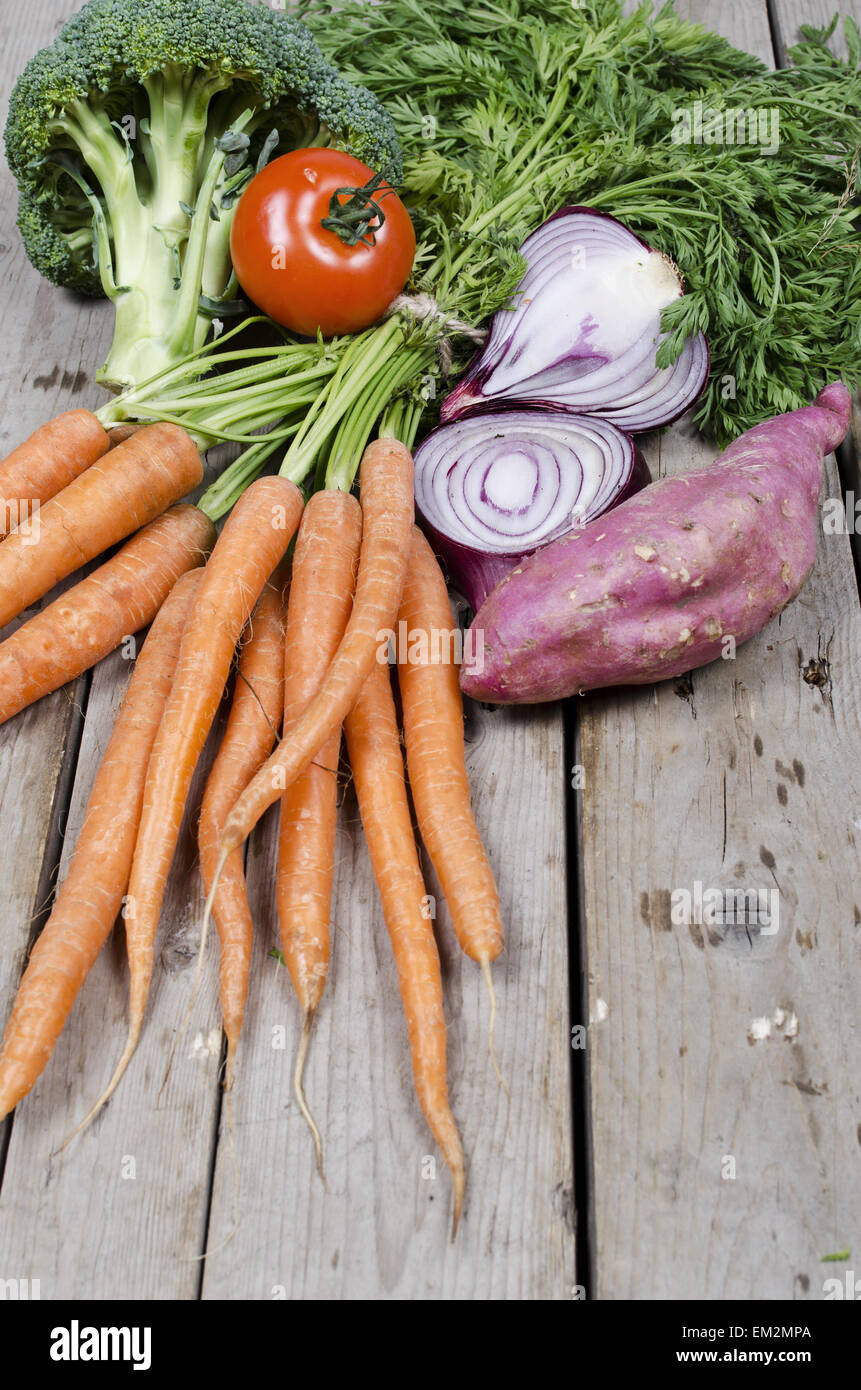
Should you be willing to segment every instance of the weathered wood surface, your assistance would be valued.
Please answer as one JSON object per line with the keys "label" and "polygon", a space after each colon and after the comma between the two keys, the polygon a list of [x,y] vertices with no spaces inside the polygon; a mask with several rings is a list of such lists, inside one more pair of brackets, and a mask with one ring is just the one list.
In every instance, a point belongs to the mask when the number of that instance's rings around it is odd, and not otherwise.
{"label": "weathered wood surface", "polygon": [[[326,1139],[327,1195],[315,1173],[310,1140],[290,1091],[299,1013],[283,968],[268,954],[277,937],[273,902],[274,822],[271,814],[250,844],[248,877],[259,932],[229,1140],[218,1084],[216,945],[210,942],[199,999],[162,1099],[158,1098],[165,1060],[186,1006],[202,912],[192,833],[204,773],[198,776],[165,910],[146,1034],[120,1090],[90,1133],[48,1158],[108,1078],[125,1036],[126,972],[121,928],[99,960],[48,1069],[13,1121],[0,1203],[0,1277],[40,1278],[43,1298],[567,1298],[575,1285],[568,1029],[563,738],[560,712],[470,710],[469,764],[477,811],[498,876],[510,938],[495,973],[500,1009],[496,1041],[511,1100],[499,1088],[486,1057],[487,1004],[478,970],[456,950],[441,897],[437,924],[449,1021],[451,1097],[470,1161],[467,1209],[456,1247],[449,1247],[450,1185],[415,1101],[391,955],[349,785],[342,807],[331,976],[309,1054],[306,1091]],[[578,704],[578,758],[584,767],[578,877],[588,990],[592,1264],[598,1297],[821,1297],[822,1255],[849,1245],[859,1222],[856,1064],[859,910],[852,895],[857,878],[860,617],[847,537],[822,537],[817,569],[799,602],[754,643],[684,684],[589,698]],[[0,838],[5,888],[0,905],[0,1024],[4,1021],[23,960],[33,913],[52,880],[61,813],[70,794],[67,856],[129,667],[119,653],[73,691],[60,692],[0,730]],[[69,403],[99,401],[90,380],[110,337],[107,305],[85,306],[41,283],[19,248],[6,170],[0,243],[11,351],[0,374],[6,404],[0,436],[11,442]],[[702,885],[780,888],[780,928],[774,937],[672,926],[670,892]],[[62,0],[35,0],[25,27],[11,11],[0,14],[0,91],[71,7]],[[678,5],[765,58],[772,52],[765,5]],[[697,465],[709,452],[684,424],[647,444],[652,468],[663,473]],[[778,38],[804,17],[829,19],[827,2],[776,3]],[[76,701],[87,695],[78,765]],[[824,656],[824,686],[803,679]],[[234,1174],[239,1182],[239,1228],[234,1227]],[[830,463],[826,491],[840,490]]]}
{"label": "weathered wood surface", "polygon": [[[469,769],[478,819],[500,886],[509,945],[494,971],[500,1006],[497,1037],[500,1064],[512,1094],[509,1102],[488,1065],[486,1033],[488,1010],[480,972],[458,952],[439,891],[428,876],[429,891],[436,895],[449,1036],[450,1093],[470,1164],[465,1216],[454,1248],[449,1244],[450,1184],[415,1101],[396,977],[351,789],[347,789],[341,819],[332,965],[326,999],[316,1021],[306,1080],[307,1097],[326,1140],[327,1196],[315,1172],[310,1137],[292,1099],[291,1076],[300,1016],[283,968],[270,958],[275,842],[271,823],[251,852],[249,875],[260,936],[240,1074],[233,1102],[235,1144],[242,1191],[241,1228],[228,1246],[208,1259],[202,1294],[207,1298],[567,1298],[574,1282],[564,872],[564,775],[558,712],[489,712],[472,709]],[[218,1152],[210,1239],[217,1247],[233,1220],[233,1163],[223,1135]]]}
{"label": "weathered wood surface", "polygon": [[[467,1206],[457,1247],[449,1248],[450,1185],[426,1127],[413,1093],[406,1036],[393,965],[351,793],[347,793],[342,820],[332,973],[309,1060],[306,1085],[327,1140],[328,1197],[315,1174],[308,1134],[293,1102],[290,1081],[300,1020],[284,970],[267,954],[276,937],[272,890],[275,841],[272,816],[250,844],[249,875],[259,934],[240,1077],[233,1098],[236,1171],[225,1127],[219,1133],[217,947],[210,942],[200,995],[164,1096],[157,1099],[165,1061],[187,1001],[202,909],[192,832],[202,784],[198,775],[162,921],[156,973],[144,1037],[120,1089],[92,1129],[60,1154],[49,1157],[108,1080],[125,1037],[126,969],[121,928],[99,959],[45,1074],[14,1117],[0,1202],[0,1275],[40,1279],[42,1298],[195,1298],[203,1275],[200,1251],[217,1248],[232,1228],[234,1170],[240,1181],[240,1227],[230,1243],[206,1262],[204,1298],[317,1297],[569,1297],[575,1279],[568,1039],[563,724],[559,710],[509,716],[474,710],[471,721],[470,769],[479,816],[498,872],[509,936],[507,953],[494,969],[500,1006],[497,1047],[512,1099],[501,1090],[486,1058],[487,1004],[479,971],[459,954],[435,883],[450,1035],[450,1089],[471,1166]],[[1,904],[0,988],[5,1018],[23,962],[40,876],[51,879],[52,797],[64,768],[70,784],[74,760],[62,761],[70,721],[68,697],[60,693],[0,732],[13,754],[2,804],[4,847],[21,888]],[[21,322],[21,357],[10,359],[3,387],[16,406],[6,414],[10,443],[67,403],[73,384],[92,402],[91,374],[109,340],[110,312],[106,305],[84,306],[41,283],[23,255],[12,222],[12,190],[4,201],[3,243]],[[119,653],[101,665],[93,679],[69,812],[65,854],[72,848],[95,770],[129,671]],[[69,6],[57,0],[35,4],[25,34],[10,22],[3,74],[18,72],[28,53],[49,39]],[[49,395],[37,388],[20,414],[21,381],[52,369],[62,363]],[[74,344],[75,380],[62,384]],[[283,1027],[285,1047],[272,1047],[273,1030]],[[17,817],[30,817],[10,847]]]}
{"label": "weathered wood surface", "polygon": [[[3,1265],[17,1277],[39,1278],[42,1298],[195,1298],[201,1271],[194,1258],[203,1247],[217,1110],[220,1051],[214,971],[207,971],[201,985],[200,1014],[213,1019],[203,1033],[195,1016],[162,1097],[158,1095],[175,1033],[186,1011],[202,912],[202,895],[193,833],[212,741],[194,781],[163,914],[144,1038],[115,1097],[87,1131],[59,1153],[55,1152],[108,1082],[124,1045],[127,1022],[127,971],[123,930],[117,929],[96,962],[42,1078],[16,1112],[0,1200],[0,1247]],[[97,667],[88,707],[60,873],[77,836],[92,781],[129,674],[129,663],[119,651]]]}
{"label": "weathered wood surface", "polygon": [[[821,536],[816,568],[799,600],[732,659],[694,673],[690,681],[584,699],[580,716],[580,754],[586,782],[582,798],[582,897],[587,933],[596,1296],[603,1298],[822,1298],[825,1255],[851,1246],[861,1220],[857,1068],[861,923],[857,840],[861,816],[861,617],[847,536]],[[671,893],[703,887],[779,889],[779,931],[773,935],[672,924]],[[678,6],[769,61],[772,53],[765,6],[698,3]],[[646,448],[662,474],[698,466],[710,451],[682,424]],[[807,684],[811,661],[828,663],[824,685]],[[840,495],[834,460],[829,459],[825,494]],[[778,19],[789,30],[792,7],[776,4]]]}

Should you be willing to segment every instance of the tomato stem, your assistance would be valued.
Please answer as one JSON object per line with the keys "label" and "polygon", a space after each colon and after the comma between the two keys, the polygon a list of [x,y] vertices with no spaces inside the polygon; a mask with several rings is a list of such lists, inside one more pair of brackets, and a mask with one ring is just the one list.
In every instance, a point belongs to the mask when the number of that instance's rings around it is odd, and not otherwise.
{"label": "tomato stem", "polygon": [[[335,190],[330,200],[328,216],[321,220],[322,227],[333,232],[348,246],[355,246],[360,243],[369,246],[375,246],[375,233],[380,230],[386,220],[384,211],[374,197],[386,181],[383,173],[376,173],[363,187],[342,187]],[[394,191],[386,186],[381,195],[381,199]],[[350,195],[345,202],[340,202],[342,195]]]}

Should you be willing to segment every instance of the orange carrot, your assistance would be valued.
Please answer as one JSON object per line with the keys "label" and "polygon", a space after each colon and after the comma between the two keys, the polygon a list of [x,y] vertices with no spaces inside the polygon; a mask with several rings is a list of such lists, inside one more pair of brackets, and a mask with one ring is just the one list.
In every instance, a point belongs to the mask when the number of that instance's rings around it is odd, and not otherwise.
{"label": "orange carrot", "polygon": [[155,938],[166,885],[192,776],[221,699],[238,640],[265,583],[283,557],[301,516],[303,501],[301,491],[285,478],[266,476],[249,485],[232,510],[207,565],[194,610],[184,634],[171,695],[152,752],[145,787],[143,808],[129,884],[129,897],[134,909],[127,922],[127,948],[130,972],[129,1032],[126,1045],[108,1088],[78,1128],[84,1128],[117,1086],[139,1041],[151,979]]}
{"label": "orange carrot", "polygon": [[198,508],[181,503],[145,527],[99,568],[21,626],[0,645],[0,723],[75,678],[116,648],[124,639],[149,624],[180,575],[202,563],[216,538],[212,523]]}
{"label": "orange carrot", "polygon": [[192,490],[203,477],[203,463],[196,447],[185,431],[175,425],[158,423],[147,426],[112,449],[40,508],[36,530],[29,526],[9,535],[0,548],[0,628],[71,573],[162,513],[166,508]]}
{"label": "orange carrot", "polygon": [[[337,773],[341,736],[340,726],[281,798],[277,899],[282,950],[304,1017],[294,1076],[295,1097],[314,1137],[319,1169],[322,1175],[322,1143],[305,1098],[302,1076],[313,1019],[324,990],[330,954],[330,915],[334,868],[337,813]],[[314,493],[306,505],[295,546],[284,656],[284,730],[302,715],[319,689],[340,642],[350,616],[362,535],[362,513],[358,501],[349,493],[332,490]]]}
{"label": "orange carrot", "polygon": [[364,452],[360,473],[360,496],[363,518],[363,533],[354,604],[347,628],[317,694],[240,797],[226,820],[221,843],[222,857],[242,844],[267,808],[287,789],[344,721],[375,662],[381,632],[391,628],[397,614],[406,572],[414,511],[412,458],[407,448],[392,438],[373,441]]}
{"label": "orange carrot", "polygon": [[448,1100],[446,1065],[446,1033],[440,963],[430,918],[425,909],[425,887],[420,869],[404,781],[403,758],[387,666],[377,664],[365,683],[357,701],[345,721],[346,739],[362,821],[397,968],[400,990],[406,1016],[416,1090],[425,1117],[451,1171],[454,1187],[453,1237],[456,1232],[466,1184],[462,1146]]}
{"label": "orange carrot", "polygon": [[441,883],[457,938],[463,951],[481,966],[491,999],[490,1050],[493,1059],[494,994],[489,965],[503,950],[503,933],[496,882],[472,813],[465,757],[462,698],[453,653],[447,639],[455,632],[445,580],[427,539],[416,526],[413,531],[409,565],[399,613],[398,664],[409,780],[420,833]]}
{"label": "orange carrot", "polygon": [[0,538],[13,530],[22,515],[30,515],[36,505],[41,506],[63,489],[107,452],[110,446],[109,436],[95,415],[85,409],[75,409],[64,413],[42,425],[0,463]]}
{"label": "orange carrot", "polygon": [[[218,840],[223,819],[258,767],[265,761],[278,735],[283,709],[284,687],[283,677],[284,613],[283,576],[278,572],[265,587],[252,617],[241,651],[233,701],[224,734],[206,785],[202,805],[198,839],[202,876],[207,896],[213,883],[218,856]],[[232,1086],[236,1053],[246,1000],[253,933],[241,850],[236,850],[225,865],[214,900],[213,910],[220,940],[220,998],[227,1049],[226,1088]]]}
{"label": "orange carrot", "polygon": [[79,991],[117,917],[127,887],[141,809],[148,760],[171,685],[184,623],[203,574],[201,569],[181,577],[156,616],[136,664],[90,794],[78,841],[66,878],[58,890],[51,914],[30,955],[0,1049],[0,1120],[30,1091],[48,1060]]}

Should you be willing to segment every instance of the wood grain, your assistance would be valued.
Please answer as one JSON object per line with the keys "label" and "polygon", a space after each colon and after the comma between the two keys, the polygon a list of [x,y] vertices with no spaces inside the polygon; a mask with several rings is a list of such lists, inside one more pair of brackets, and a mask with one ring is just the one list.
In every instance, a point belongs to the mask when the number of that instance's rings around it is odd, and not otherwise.
{"label": "wood grain", "polygon": [[[478,818],[500,886],[509,946],[493,970],[501,1009],[496,1032],[500,1064],[512,1092],[509,1102],[489,1066],[486,1047],[487,1003],[479,971],[458,950],[438,887],[428,872],[428,891],[436,896],[449,1037],[449,1089],[470,1165],[465,1213],[455,1246],[449,1244],[451,1188],[416,1101],[396,977],[351,787],[347,789],[340,821],[332,967],[317,1021],[305,1078],[308,1099],[324,1137],[328,1195],[315,1172],[309,1134],[292,1098],[291,1077],[299,1026],[299,1012],[285,970],[267,954],[277,938],[273,898],[275,841],[272,817],[252,846],[248,874],[258,932],[251,998],[233,1103],[233,1125],[242,1192],[241,1227],[229,1245],[206,1261],[204,1298],[399,1299],[563,1299],[572,1295],[574,1268],[564,853],[564,775],[559,712],[489,711],[474,708],[470,718],[469,773]],[[213,1197],[211,1241],[217,1245],[232,1223],[233,1168],[222,1131]]]}
{"label": "wood grain", "polygon": [[[820,536],[816,568],[798,601],[755,640],[683,682],[590,697],[581,711],[583,906],[587,921],[596,1292],[601,1298],[822,1298],[823,1256],[850,1245],[861,1215],[857,1177],[859,1098],[854,1057],[861,1018],[857,987],[861,950],[858,838],[861,801],[861,622],[847,536]],[[672,924],[671,893],[708,886],[780,889],[777,935]],[[769,58],[770,42],[764,7],[688,4],[679,10],[718,27],[741,46]],[[663,474],[705,463],[710,452],[685,423],[647,444],[647,458]],[[809,684],[810,661],[829,661],[824,685]],[[827,464],[825,491],[835,496],[839,486],[833,459]]]}
{"label": "wood grain", "polygon": [[[469,767],[477,813],[499,881],[509,945],[494,971],[500,1006],[496,1045],[512,1098],[500,1090],[486,1058],[487,1003],[478,970],[458,952],[432,872],[450,1037],[450,1090],[470,1163],[465,1218],[455,1246],[449,1245],[450,1185],[415,1100],[391,954],[349,785],[341,814],[333,963],[307,1066],[307,1093],[326,1141],[327,1195],[315,1173],[309,1136],[292,1100],[291,1073],[300,1020],[285,971],[273,958],[275,825],[271,813],[249,844],[249,880],[258,938],[229,1133],[218,1087],[216,943],[209,943],[200,998],[162,1100],[157,1097],[166,1057],[187,1001],[202,904],[192,835],[209,749],[195,784],[162,922],[153,994],[141,1049],[104,1117],[57,1158],[48,1157],[105,1082],[125,1037],[126,971],[121,928],[100,957],[47,1071],[14,1118],[0,1203],[0,1277],[40,1278],[43,1298],[196,1298],[221,1299],[566,1299],[575,1291],[569,1023],[566,915],[563,728],[560,710],[491,710],[469,707]],[[579,822],[591,1133],[595,1291],[600,1298],[821,1298],[825,1255],[850,1245],[859,1224],[857,1038],[860,917],[857,841],[861,817],[861,620],[847,537],[821,536],[816,570],[800,599],[758,639],[687,681],[578,701],[578,759],[586,773]],[[36,902],[50,880],[60,814],[74,778],[65,848],[68,854],[129,668],[118,653],[94,672],[77,769],[73,768],[79,682],[0,729],[0,789],[4,894],[0,910],[0,1024],[21,970]],[[12,223],[14,197],[6,170],[0,242],[10,340],[17,346],[0,366],[1,436],[11,444],[68,404],[99,403],[92,377],[110,339],[110,307],[83,303],[43,283],[27,263]],[[779,888],[780,928],[774,937],[672,924],[671,892],[704,885]],[[0,69],[14,74],[73,8],[66,0],[33,0],[24,26],[8,7],[0,17]],[[764,4],[681,2],[676,7],[766,58],[772,53]],[[655,472],[681,471],[711,456],[684,422],[645,447]],[[824,0],[775,0],[778,34],[831,17]],[[240,1221],[234,1233],[234,1176],[238,1173]],[[831,460],[824,489],[840,489]]]}

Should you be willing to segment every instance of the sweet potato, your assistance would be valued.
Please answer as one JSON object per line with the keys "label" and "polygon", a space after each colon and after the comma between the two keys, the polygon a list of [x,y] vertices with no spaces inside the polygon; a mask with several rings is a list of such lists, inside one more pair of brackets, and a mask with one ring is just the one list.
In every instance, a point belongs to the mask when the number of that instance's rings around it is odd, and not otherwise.
{"label": "sweet potato", "polygon": [[604,516],[532,554],[495,587],[477,613],[472,627],[483,636],[460,672],[464,693],[496,703],[536,703],[606,686],[647,683],[675,676],[710,662],[727,650],[730,636],[738,645],[758,632],[798,594],[814,562],[822,460],[843,439],[849,425],[851,397],[842,382],[826,386],[813,405],[764,422],[739,437],[708,469],[657,481]]}

